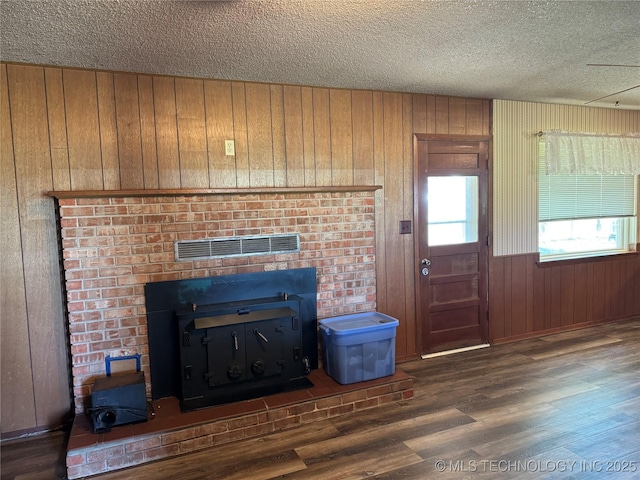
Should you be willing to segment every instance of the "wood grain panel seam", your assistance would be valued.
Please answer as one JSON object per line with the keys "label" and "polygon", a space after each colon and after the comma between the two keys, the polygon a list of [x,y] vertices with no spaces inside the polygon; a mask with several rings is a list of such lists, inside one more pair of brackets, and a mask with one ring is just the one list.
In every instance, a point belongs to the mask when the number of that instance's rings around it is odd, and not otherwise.
{"label": "wood grain panel seam", "polygon": [[178,108],[177,95],[178,97],[176,82],[174,77],[173,85],[174,93],[173,97],[174,103],[175,116],[176,128],[176,140],[177,146],[178,162],[179,182],[181,187],[183,186],[182,175],[183,170],[182,167],[182,157],[180,145],[179,125],[178,116]]}
{"label": "wood grain panel seam", "polygon": [[[273,110],[273,101],[274,103],[273,94],[273,85],[270,85],[269,92],[269,104],[270,116],[269,114],[270,122],[270,130],[272,142],[271,156],[273,168],[272,169],[272,185],[276,186],[275,164],[276,166],[276,149],[273,144],[274,138],[274,133]],[[282,108],[284,113],[284,91],[282,94]],[[286,161],[285,163],[285,180],[286,178]]]}
{"label": "wood grain panel seam", "polygon": [[115,75],[111,75],[111,79],[113,86],[113,99],[114,117],[115,137],[118,155],[118,161],[119,183],[122,187],[122,167],[120,151],[120,137],[118,117],[118,103],[116,98],[116,94]]}
{"label": "wood grain panel seam", "polygon": [[[43,67],[45,95],[45,102],[47,113],[47,122],[49,134],[49,147],[52,176],[52,184],[55,185],[53,158],[53,143],[51,137],[51,128],[49,118],[49,97],[47,89],[46,75],[46,71]],[[61,76],[61,84],[63,96],[64,115],[65,119],[65,139],[67,162],[67,168],[69,175],[69,184],[70,186],[71,173],[70,162],[69,158],[68,137],[66,107],[66,103],[64,100],[64,83],[62,80],[63,70],[60,68]]]}
{"label": "wood grain panel seam", "polygon": [[355,136],[353,133],[353,124],[354,120],[353,113],[354,106],[353,101],[353,90],[350,90],[349,94],[350,98],[350,114],[352,130],[351,141],[351,184],[354,184],[356,176],[355,165]]}
{"label": "wood grain panel seam", "polygon": [[[97,115],[98,133],[100,153],[100,164],[102,172],[101,176],[102,188],[105,188],[104,174],[105,168],[103,154],[103,145],[102,136],[100,133],[102,130],[100,110],[98,76],[96,73],[94,76],[96,96],[96,105]],[[67,130],[67,122],[66,101],[64,102],[65,108],[65,130]],[[69,170],[71,170],[70,160],[68,158]],[[66,132],[67,145],[68,143],[68,132]],[[69,150],[67,146],[67,155],[69,158]],[[64,95],[64,82],[62,82],[63,92]],[[71,180],[71,171],[69,173],[69,177]],[[115,105],[115,94],[114,96],[114,107]],[[117,141],[116,143],[116,148],[118,148]],[[62,70],[62,75],[64,74],[64,70]],[[113,76],[111,76],[112,80],[113,82]],[[118,158],[119,160],[119,153]]]}
{"label": "wood grain panel seam", "polygon": [[143,138],[142,115],[141,107],[140,90],[140,75],[136,75],[136,88],[138,103],[137,101],[138,119],[138,126],[140,133],[140,137],[139,139],[141,156],[142,168],[142,185],[145,186],[146,184],[145,176],[146,174],[144,166],[144,153]]}
{"label": "wood grain panel seam", "polygon": [[211,164],[209,156],[209,137],[208,133],[209,131],[207,119],[207,99],[206,95],[205,82],[203,81],[201,82],[203,101],[204,116],[205,148],[207,164],[207,180],[209,188],[211,188]]}

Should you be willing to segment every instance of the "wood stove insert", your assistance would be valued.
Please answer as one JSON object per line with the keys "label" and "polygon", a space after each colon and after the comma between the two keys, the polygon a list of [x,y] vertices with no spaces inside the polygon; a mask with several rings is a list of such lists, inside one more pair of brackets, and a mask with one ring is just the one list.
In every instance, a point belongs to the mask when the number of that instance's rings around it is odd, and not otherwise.
{"label": "wood stove insert", "polygon": [[280,392],[313,386],[305,376],[318,366],[316,291],[316,268],[308,268],[152,283],[145,285],[149,338],[152,395],[154,399],[170,396],[178,396],[183,411],[258,397]]}

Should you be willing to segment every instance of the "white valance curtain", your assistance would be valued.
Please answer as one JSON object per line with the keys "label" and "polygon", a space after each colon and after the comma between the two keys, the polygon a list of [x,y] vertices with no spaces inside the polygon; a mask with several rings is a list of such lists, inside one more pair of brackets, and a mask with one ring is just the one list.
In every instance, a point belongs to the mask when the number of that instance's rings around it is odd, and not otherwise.
{"label": "white valance curtain", "polygon": [[547,175],[562,174],[571,174],[630,175],[640,174],[640,134],[608,135],[574,133],[552,130],[543,133],[546,170]]}

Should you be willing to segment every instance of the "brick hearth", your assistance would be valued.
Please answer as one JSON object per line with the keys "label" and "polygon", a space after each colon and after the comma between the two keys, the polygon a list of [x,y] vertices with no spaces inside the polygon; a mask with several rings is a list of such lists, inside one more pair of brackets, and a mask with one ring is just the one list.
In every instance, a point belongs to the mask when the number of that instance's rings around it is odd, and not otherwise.
{"label": "brick hearth", "polygon": [[320,370],[315,370],[309,375],[315,387],[306,390],[284,393],[233,404],[223,405],[181,414],[177,398],[167,398],[152,402],[156,415],[148,422],[114,427],[109,433],[93,434],[88,416],[77,415],[70,437],[67,454],[67,471],[69,480],[84,477],[141,464],[239,440],[251,438],[324,419],[330,418],[413,398],[413,379],[398,369],[394,375],[349,385],[339,385]]}

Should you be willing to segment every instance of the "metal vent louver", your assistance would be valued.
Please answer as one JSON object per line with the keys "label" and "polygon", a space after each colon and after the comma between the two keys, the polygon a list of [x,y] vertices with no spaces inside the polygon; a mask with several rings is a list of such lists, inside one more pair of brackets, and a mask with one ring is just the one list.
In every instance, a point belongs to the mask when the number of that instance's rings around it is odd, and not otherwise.
{"label": "metal vent louver", "polygon": [[226,257],[287,253],[295,253],[300,251],[299,234],[289,234],[287,235],[259,236],[241,237],[188,241],[178,241],[175,245],[175,255],[177,261]]}

